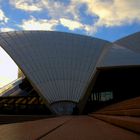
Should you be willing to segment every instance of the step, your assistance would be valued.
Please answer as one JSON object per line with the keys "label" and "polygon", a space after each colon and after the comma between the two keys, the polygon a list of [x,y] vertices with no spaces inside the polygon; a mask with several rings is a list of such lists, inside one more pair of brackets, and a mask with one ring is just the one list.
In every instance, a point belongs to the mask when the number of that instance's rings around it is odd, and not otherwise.
{"label": "step", "polygon": [[89,116],[99,119],[112,124],[118,126],[129,130],[140,134],[140,118],[136,117],[121,116],[114,116],[106,115],[94,114],[90,114]]}
{"label": "step", "polygon": [[122,109],[120,110],[125,109],[123,110],[128,109],[140,109],[140,97],[136,97],[138,98],[135,98],[127,100],[117,103],[114,104],[106,107],[98,111],[104,111],[114,110],[118,110]]}
{"label": "step", "polygon": [[100,111],[94,112],[98,114],[109,115],[114,115],[125,116],[129,116],[140,117],[140,109],[124,109],[126,110],[122,109],[123,110],[112,110],[104,111]]}

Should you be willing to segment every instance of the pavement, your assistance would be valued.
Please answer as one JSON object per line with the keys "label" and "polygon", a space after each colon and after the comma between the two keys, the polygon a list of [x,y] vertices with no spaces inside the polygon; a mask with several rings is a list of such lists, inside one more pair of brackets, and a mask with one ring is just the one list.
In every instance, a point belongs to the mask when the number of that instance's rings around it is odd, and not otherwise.
{"label": "pavement", "polygon": [[60,117],[50,118],[32,121],[23,122],[19,123],[5,124],[0,125],[0,140],[140,140],[140,135],[138,134],[124,129],[105,122],[89,116],[62,116]]}

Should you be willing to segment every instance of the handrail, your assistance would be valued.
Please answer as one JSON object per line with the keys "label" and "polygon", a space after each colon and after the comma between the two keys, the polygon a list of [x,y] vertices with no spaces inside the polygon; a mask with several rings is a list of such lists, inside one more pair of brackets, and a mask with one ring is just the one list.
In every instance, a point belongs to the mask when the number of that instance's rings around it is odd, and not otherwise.
{"label": "handrail", "polygon": [[24,78],[25,77],[21,77],[19,78],[4,86],[0,89],[0,96],[1,96],[6,92],[11,89],[12,89],[17,86],[17,85],[21,83],[21,82]]}

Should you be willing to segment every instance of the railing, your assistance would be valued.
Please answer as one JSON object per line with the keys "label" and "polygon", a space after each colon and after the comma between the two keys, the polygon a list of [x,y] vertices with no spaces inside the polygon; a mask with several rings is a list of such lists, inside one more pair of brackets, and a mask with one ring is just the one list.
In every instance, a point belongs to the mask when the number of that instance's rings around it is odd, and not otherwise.
{"label": "railing", "polygon": [[37,96],[9,96],[5,97],[0,97],[0,114],[7,114],[12,115],[16,114],[18,115],[25,114],[29,115],[29,114],[31,115],[36,114],[40,115],[38,114],[50,114],[50,112],[46,106],[43,99],[41,97]]}
{"label": "railing", "polygon": [[2,95],[9,91],[13,89],[18,85],[21,83],[23,82],[21,81],[25,78],[24,77],[20,77],[22,78],[19,78],[13,81],[7,85],[6,85],[0,89],[0,96],[4,96]]}
{"label": "railing", "polygon": [[28,105],[33,104],[44,104],[42,99],[38,96],[8,96],[6,97],[0,97],[0,108],[1,106],[10,105],[14,105],[18,104],[18,105],[20,104],[23,105],[21,104],[26,105],[30,104]]}

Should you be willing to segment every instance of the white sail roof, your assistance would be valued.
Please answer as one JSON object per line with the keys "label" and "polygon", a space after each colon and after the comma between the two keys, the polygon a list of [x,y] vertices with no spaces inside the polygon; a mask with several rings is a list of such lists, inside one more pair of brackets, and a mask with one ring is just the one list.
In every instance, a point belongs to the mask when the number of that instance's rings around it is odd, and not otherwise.
{"label": "white sail roof", "polygon": [[19,32],[9,32],[0,34],[0,44],[3,48],[13,59],[21,69],[26,76],[34,87],[38,90],[41,95],[45,97],[48,102],[50,103],[63,100],[67,100],[71,101],[78,102],[81,97],[84,93],[85,89],[90,82],[98,61],[106,45],[111,44],[106,41],[85,36],[77,35],[66,33],[56,32],[34,31],[21,31]]}
{"label": "white sail roof", "polygon": [[140,65],[140,32],[117,41],[113,43],[99,39],[86,36],[79,35],[67,33],[58,32],[42,31],[20,31],[18,32],[12,32],[0,33],[0,44],[6,52],[10,55],[20,68],[36,90],[50,103],[61,101],[69,101],[78,102],[83,97],[95,74],[96,68],[102,67],[129,66]]}

